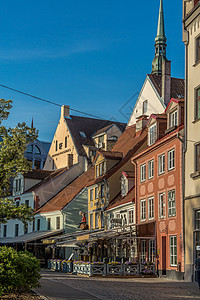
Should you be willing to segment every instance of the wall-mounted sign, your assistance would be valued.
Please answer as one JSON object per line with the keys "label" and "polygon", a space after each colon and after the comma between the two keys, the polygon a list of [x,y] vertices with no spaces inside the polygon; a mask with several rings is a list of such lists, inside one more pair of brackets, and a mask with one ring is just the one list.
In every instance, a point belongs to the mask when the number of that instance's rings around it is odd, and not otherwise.
{"label": "wall-mounted sign", "polygon": [[199,251],[200,251],[200,246],[196,246],[196,250]]}
{"label": "wall-mounted sign", "polygon": [[68,152],[71,152],[71,149],[68,149],[63,151],[52,155],[52,158],[60,155]]}

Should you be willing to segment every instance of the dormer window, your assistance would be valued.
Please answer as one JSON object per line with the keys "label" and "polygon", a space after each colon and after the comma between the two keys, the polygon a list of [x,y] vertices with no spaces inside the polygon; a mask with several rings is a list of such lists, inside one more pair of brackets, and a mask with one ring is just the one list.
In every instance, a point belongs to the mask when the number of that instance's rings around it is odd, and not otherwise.
{"label": "dormer window", "polygon": [[96,165],[96,177],[102,176],[102,175],[106,173],[106,162],[105,161]]}
{"label": "dormer window", "polygon": [[156,139],[156,124],[152,125],[149,129],[149,146],[155,143]]}
{"label": "dormer window", "polygon": [[178,111],[176,110],[171,113],[170,114],[170,127],[172,127],[177,126],[178,122],[178,118],[177,120],[178,115]]}

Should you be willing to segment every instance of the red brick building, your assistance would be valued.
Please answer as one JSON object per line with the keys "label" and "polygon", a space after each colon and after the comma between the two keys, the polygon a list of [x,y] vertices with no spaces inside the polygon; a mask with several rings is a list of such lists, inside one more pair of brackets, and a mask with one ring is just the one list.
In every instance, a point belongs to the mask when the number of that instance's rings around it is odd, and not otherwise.
{"label": "red brick building", "polygon": [[[151,115],[146,125],[148,132],[148,145],[146,149],[133,157],[132,161],[136,169],[135,197],[136,215],[136,222],[140,239],[138,239],[138,256],[141,261],[154,261],[157,267],[160,276],[165,275],[172,278],[182,279],[184,272],[183,225],[183,204],[182,181],[182,143],[181,138],[183,134],[184,110],[184,100],[171,99],[164,114]],[[140,117],[138,122],[142,122]],[[141,124],[137,127],[141,129]]]}

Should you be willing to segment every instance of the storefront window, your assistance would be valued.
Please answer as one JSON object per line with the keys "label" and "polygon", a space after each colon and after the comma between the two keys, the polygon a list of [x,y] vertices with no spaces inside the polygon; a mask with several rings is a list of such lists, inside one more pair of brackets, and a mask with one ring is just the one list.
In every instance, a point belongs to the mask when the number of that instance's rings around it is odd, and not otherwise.
{"label": "storefront window", "polygon": [[140,260],[141,262],[145,262],[146,260],[146,240],[141,240],[141,246],[140,244],[141,248],[140,255]]}
{"label": "storefront window", "polygon": [[153,240],[149,240],[149,262],[154,262],[155,256],[155,241]]}

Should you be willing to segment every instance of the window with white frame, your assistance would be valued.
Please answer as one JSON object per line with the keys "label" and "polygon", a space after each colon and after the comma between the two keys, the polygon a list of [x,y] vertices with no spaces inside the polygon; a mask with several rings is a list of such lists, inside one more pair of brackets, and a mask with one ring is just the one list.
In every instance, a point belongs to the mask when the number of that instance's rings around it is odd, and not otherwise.
{"label": "window with white frame", "polygon": [[90,192],[90,201],[93,201],[93,189],[91,189]]}
{"label": "window with white frame", "polygon": [[149,129],[149,145],[151,145],[155,143],[156,139],[156,124],[152,125]]}
{"label": "window with white frame", "polygon": [[91,213],[90,216],[90,229],[93,229],[93,213]]}
{"label": "window with white frame", "polygon": [[148,197],[148,218],[149,220],[154,219],[154,197],[150,197],[149,199]]}
{"label": "window with white frame", "polygon": [[141,221],[145,221],[146,219],[146,199],[144,199],[140,201],[140,219]]}
{"label": "window with white frame", "polygon": [[155,259],[155,241],[153,240],[149,240],[149,262],[152,262],[153,263]]}
{"label": "window with white frame", "polygon": [[159,196],[159,216],[160,218],[164,218],[165,216],[165,208],[164,197],[164,193],[160,193]]}
{"label": "window with white frame", "polygon": [[174,169],[175,165],[175,149],[171,149],[173,150],[168,151],[168,170],[170,170]]}
{"label": "window with white frame", "polygon": [[148,162],[148,179],[150,179],[154,177],[154,160],[152,160]]}
{"label": "window with white frame", "polygon": [[158,165],[159,175],[164,173],[165,171],[165,154],[163,154],[159,156],[158,159]]}
{"label": "window with white frame", "polygon": [[170,265],[173,266],[177,266],[177,236],[170,236]]}
{"label": "window with white frame", "polygon": [[173,191],[169,191],[168,194],[168,216],[171,217],[176,215],[176,210],[175,195],[175,190],[171,190]]}
{"label": "window with white frame", "polygon": [[143,182],[146,180],[146,164],[144,164],[140,166],[140,181]]}
{"label": "window with white frame", "polygon": [[130,209],[129,212],[129,224],[134,224],[134,209]]}
{"label": "window with white frame", "polygon": [[170,114],[170,127],[177,126],[178,122],[177,118],[178,114],[178,111],[176,110],[171,113]]}

